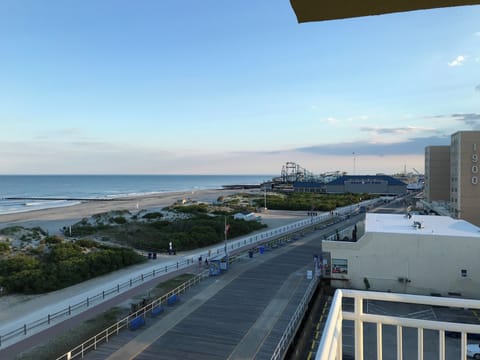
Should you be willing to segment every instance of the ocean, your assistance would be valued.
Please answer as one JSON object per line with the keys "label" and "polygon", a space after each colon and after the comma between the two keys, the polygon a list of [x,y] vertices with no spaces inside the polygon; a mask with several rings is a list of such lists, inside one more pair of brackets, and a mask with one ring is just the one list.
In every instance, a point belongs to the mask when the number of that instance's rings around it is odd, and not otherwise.
{"label": "ocean", "polygon": [[[272,176],[266,175],[0,175],[0,214],[14,213],[48,208],[68,206],[78,204],[79,200],[57,200],[60,199],[105,199],[119,197],[154,194],[179,191],[190,191],[208,189],[220,189],[224,185],[256,185],[268,180],[271,180]],[[53,200],[39,200],[34,198],[47,198]],[[17,200],[10,200],[6,198],[25,198]]]}

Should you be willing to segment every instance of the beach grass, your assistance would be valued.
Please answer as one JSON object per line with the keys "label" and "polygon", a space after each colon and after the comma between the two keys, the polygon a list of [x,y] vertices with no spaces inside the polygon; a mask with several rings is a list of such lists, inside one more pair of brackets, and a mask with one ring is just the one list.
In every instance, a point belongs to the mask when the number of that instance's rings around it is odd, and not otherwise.
{"label": "beach grass", "polygon": [[196,276],[195,274],[187,273],[185,273],[161,283],[157,285],[155,289],[162,291],[164,293],[168,293],[168,292],[173,290],[191,279]]}
{"label": "beach grass", "polygon": [[60,336],[55,337],[48,342],[34,347],[25,352],[20,354],[15,357],[16,360],[40,360],[55,359],[61,356],[80,344],[84,341],[94,336],[113,324],[128,314],[128,309],[115,307],[95,317],[85,321],[80,325],[65,332]]}

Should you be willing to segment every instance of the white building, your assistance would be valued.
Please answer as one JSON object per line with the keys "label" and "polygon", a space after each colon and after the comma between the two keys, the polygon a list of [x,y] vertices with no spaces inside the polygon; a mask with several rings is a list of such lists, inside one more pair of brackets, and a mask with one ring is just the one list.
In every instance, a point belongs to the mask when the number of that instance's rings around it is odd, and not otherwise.
{"label": "white building", "polygon": [[255,213],[237,213],[233,215],[234,219],[241,220],[250,221],[257,220],[257,217]]}
{"label": "white building", "polygon": [[357,242],[335,241],[322,241],[324,258],[327,262],[327,269],[331,271],[332,286],[340,288],[368,289],[372,290],[427,295],[434,294],[459,296],[470,298],[480,299],[480,228],[465,221],[443,216],[429,216],[415,215],[410,218],[403,215],[366,213],[365,233]]}

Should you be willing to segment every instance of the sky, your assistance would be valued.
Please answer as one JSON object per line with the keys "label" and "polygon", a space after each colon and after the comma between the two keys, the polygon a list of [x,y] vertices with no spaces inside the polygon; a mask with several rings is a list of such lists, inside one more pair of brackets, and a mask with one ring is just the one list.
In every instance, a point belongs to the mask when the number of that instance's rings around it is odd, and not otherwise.
{"label": "sky", "polygon": [[430,145],[449,145],[451,134],[457,131],[480,129],[480,5],[299,24],[288,0],[160,0],[127,1],[123,0],[1,0],[0,5],[0,174],[279,174],[285,162],[295,162],[316,174],[338,170],[353,174],[398,173],[424,170],[424,147]]}

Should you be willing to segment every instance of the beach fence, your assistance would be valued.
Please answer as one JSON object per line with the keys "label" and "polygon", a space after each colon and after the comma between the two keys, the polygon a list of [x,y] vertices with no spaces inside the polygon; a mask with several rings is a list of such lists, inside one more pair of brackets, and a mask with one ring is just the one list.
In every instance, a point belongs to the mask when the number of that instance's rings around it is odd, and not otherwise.
{"label": "beach fence", "polygon": [[119,283],[115,286],[93,296],[87,297],[84,300],[69,306],[58,311],[47,315],[33,322],[24,325],[6,333],[0,335],[0,349],[14,343],[13,339],[21,340],[40,331],[45,329],[85,310],[119,294],[140,284],[146,281],[163,275],[170,272],[190,266],[194,264],[194,258],[186,258],[175,263],[155,268],[149,272],[141,274],[124,282]]}
{"label": "beach fence", "polygon": [[282,236],[301,232],[307,229],[312,228],[335,217],[343,216],[353,213],[358,212],[361,206],[375,206],[379,199],[373,199],[361,203],[340,208],[337,209],[333,215],[330,213],[322,213],[278,228],[265,231],[252,236],[248,236],[235,240],[230,240],[227,246],[221,245],[212,248],[207,251],[204,250],[194,254],[180,258],[176,262],[154,267],[151,271],[141,274],[115,286],[102,291],[92,296],[88,296],[82,301],[71,305],[56,312],[47,314],[43,317],[35,321],[24,324],[13,329],[0,334],[0,350],[63,321],[73,315],[77,315],[82,312],[125,291],[141,284],[147,280],[162,276],[170,272],[185,268],[195,264],[199,256],[221,257],[228,253],[240,250],[243,248],[247,249],[256,244],[261,244]]}
{"label": "beach fence", "polygon": [[195,276],[174,289],[147,304],[111,326],[82,343],[55,360],[70,360],[76,358],[83,358],[88,351],[95,350],[101,343],[108,342],[111,337],[118,335],[120,331],[128,329],[134,331],[145,324],[145,320],[146,316],[157,317],[164,311],[164,305],[172,306],[179,301],[179,295],[184,293],[190,288],[209,276],[208,271],[205,271]]}

